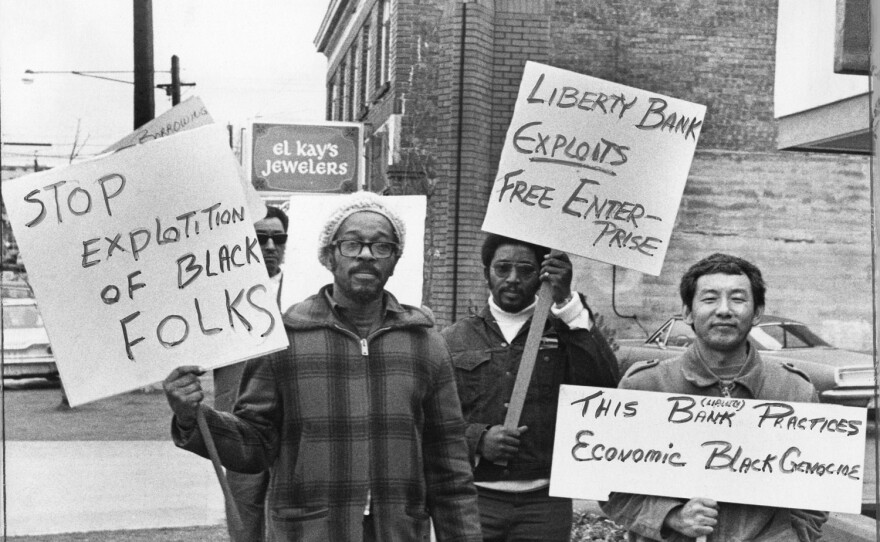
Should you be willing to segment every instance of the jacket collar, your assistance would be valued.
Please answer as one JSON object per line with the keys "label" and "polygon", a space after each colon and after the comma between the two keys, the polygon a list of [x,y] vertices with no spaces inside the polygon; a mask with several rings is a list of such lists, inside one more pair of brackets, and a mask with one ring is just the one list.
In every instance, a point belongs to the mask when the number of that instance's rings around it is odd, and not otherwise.
{"label": "jacket collar", "polygon": [[[682,371],[685,379],[695,386],[703,388],[720,384],[720,378],[716,376],[701,358],[696,349],[695,342],[685,352],[682,356]],[[733,381],[746,388],[753,397],[758,397],[762,386],[764,370],[763,363],[755,347],[749,344],[747,354],[746,361],[739,375]]]}
{"label": "jacket collar", "polygon": [[[282,321],[289,329],[300,330],[322,327],[333,327],[344,326],[343,320],[339,316],[337,303],[332,300],[332,283],[321,288],[318,293],[291,307],[283,315]],[[418,308],[401,305],[390,292],[383,291],[383,302],[384,310],[382,327],[405,327],[409,326],[424,327],[433,327],[433,320]]]}

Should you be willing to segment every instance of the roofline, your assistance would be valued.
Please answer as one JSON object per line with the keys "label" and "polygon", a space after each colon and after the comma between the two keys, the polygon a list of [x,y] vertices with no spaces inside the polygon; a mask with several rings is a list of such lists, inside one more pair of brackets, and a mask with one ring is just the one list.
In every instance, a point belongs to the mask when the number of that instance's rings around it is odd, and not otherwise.
{"label": "roofline", "polygon": [[318,53],[325,53],[329,41],[332,34],[331,30],[335,29],[337,23],[348,6],[350,0],[331,0],[318,31],[313,41]]}

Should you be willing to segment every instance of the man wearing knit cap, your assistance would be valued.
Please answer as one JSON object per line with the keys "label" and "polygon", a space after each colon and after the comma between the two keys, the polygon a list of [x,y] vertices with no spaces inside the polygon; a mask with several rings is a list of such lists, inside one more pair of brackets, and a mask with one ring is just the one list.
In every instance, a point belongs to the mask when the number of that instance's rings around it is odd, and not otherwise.
{"label": "man wearing knit cap", "polygon": [[[402,305],[383,287],[394,270],[405,244],[405,225],[380,197],[368,192],[340,197],[340,204],[326,222],[319,236],[319,260],[333,275],[333,282],[286,312],[283,319],[290,343],[290,348],[246,363],[240,395],[232,414],[202,407],[223,465],[242,473],[270,469],[268,535],[269,540],[304,540],[416,542],[428,539],[431,519],[439,541],[482,541],[462,416],[448,349],[427,315],[415,307]],[[163,383],[174,414],[172,434],[177,445],[207,458],[207,450],[196,423],[196,412],[202,397],[198,366],[176,368]]]}
{"label": "man wearing knit cap", "polygon": [[[442,332],[451,350],[462,407],[467,424],[466,435],[474,468],[484,541],[527,541],[568,542],[571,536],[572,500],[549,496],[549,481],[559,388],[561,383],[614,388],[620,378],[616,358],[596,325],[583,297],[571,291],[572,263],[566,254],[495,234],[488,234],[480,252],[490,295],[487,304],[478,314],[462,319]],[[504,423],[536,303],[536,298],[541,282],[550,283],[554,304],[543,331],[535,365],[524,403],[518,429],[506,429]]]}

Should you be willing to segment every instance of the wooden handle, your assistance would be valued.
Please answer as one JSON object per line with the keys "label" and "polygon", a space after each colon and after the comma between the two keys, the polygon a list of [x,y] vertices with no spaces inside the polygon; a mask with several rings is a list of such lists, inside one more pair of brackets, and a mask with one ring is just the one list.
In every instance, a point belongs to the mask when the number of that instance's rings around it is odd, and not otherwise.
{"label": "wooden handle", "polygon": [[[532,317],[531,323],[517,375],[505,418],[504,427],[508,429],[516,429],[518,426],[537,356],[546,321],[553,301],[550,282],[542,282],[538,295],[536,307]],[[504,459],[494,462],[502,466],[508,464]]]}
{"label": "wooden handle", "polygon": [[242,522],[233,496],[225,474],[223,470],[213,438],[209,430],[203,409],[203,405],[199,404],[197,411],[197,423],[201,434],[204,441],[228,506],[227,508],[231,515],[229,519],[233,524],[234,531],[242,531]]}

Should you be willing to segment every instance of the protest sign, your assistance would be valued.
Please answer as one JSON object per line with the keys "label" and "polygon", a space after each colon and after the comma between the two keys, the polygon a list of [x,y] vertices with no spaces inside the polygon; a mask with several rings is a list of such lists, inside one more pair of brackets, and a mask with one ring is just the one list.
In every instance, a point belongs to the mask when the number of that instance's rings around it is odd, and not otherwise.
{"label": "protest sign", "polygon": [[[282,310],[316,293],[324,285],[334,281],[331,273],[318,262],[318,240],[319,234],[329,215],[339,204],[339,195],[295,194],[290,197],[287,213],[291,220],[283,268],[284,276],[281,293]],[[406,242],[403,254],[385,288],[402,303],[418,306],[422,304],[426,202],[425,196],[385,196],[383,200],[389,208],[398,213],[406,227]]]}
{"label": "protest sign", "polygon": [[252,124],[250,156],[245,163],[250,164],[251,182],[258,191],[312,192],[319,193],[354,192],[363,185],[363,126],[357,123],[327,122],[320,124],[261,123]]}
{"label": "protest sign", "polygon": [[484,230],[659,276],[705,113],[703,106],[533,62],[527,61],[483,225]]}
{"label": "protest sign", "polygon": [[145,143],[184,131],[214,123],[204,104],[200,98],[194,96],[180,103],[149,122],[141,126],[120,140],[106,148],[103,152],[112,152],[123,148]]}
{"label": "protest sign", "polygon": [[[180,103],[149,122],[143,125],[128,135],[102,151],[104,153],[115,152],[136,145],[146,143],[184,131],[215,123],[200,98],[194,96]],[[259,195],[250,183],[245,172],[239,165],[238,169],[241,183],[245,190],[250,212],[255,221],[264,216],[266,211],[265,206]]]}
{"label": "protest sign", "polygon": [[179,365],[196,364],[210,369],[285,348],[287,343],[255,233],[235,162],[222,127],[211,125],[170,136],[97,159],[4,182],[4,200],[42,314],[70,404],[74,406],[160,381]]}
{"label": "protest sign", "polygon": [[769,506],[859,513],[861,508],[867,409],[834,405],[720,397],[708,397],[643,391],[562,385],[560,391],[550,487],[550,495],[586,499],[607,500],[609,491],[686,498],[706,497],[719,501]]}

